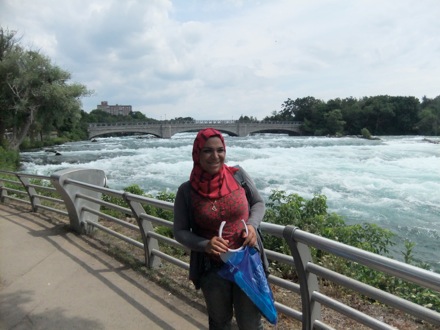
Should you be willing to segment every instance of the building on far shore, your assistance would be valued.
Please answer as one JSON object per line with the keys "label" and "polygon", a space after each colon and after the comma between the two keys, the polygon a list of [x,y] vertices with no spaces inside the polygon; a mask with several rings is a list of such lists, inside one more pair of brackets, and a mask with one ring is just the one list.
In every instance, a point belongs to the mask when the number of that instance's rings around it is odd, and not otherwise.
{"label": "building on far shore", "polygon": [[108,105],[108,101],[101,101],[101,105],[97,105],[97,110],[101,110],[113,115],[121,115],[125,116],[129,115],[132,111],[132,106],[130,105],[117,105],[119,104],[113,105]]}

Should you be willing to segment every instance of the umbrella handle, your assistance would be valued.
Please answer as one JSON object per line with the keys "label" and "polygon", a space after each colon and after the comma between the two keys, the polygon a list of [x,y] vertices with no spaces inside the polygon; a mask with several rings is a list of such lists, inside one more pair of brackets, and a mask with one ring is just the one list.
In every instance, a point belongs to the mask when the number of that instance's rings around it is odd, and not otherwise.
{"label": "umbrella handle", "polygon": [[[222,221],[220,226],[219,228],[219,232],[218,236],[221,237],[222,237],[222,235],[223,229],[226,223],[226,221]],[[239,251],[243,249],[243,246],[239,247],[241,248],[233,249],[228,249],[229,251],[234,252]],[[248,233],[248,229],[245,221],[244,222],[244,219],[241,220],[245,228],[246,232],[247,235]]]}

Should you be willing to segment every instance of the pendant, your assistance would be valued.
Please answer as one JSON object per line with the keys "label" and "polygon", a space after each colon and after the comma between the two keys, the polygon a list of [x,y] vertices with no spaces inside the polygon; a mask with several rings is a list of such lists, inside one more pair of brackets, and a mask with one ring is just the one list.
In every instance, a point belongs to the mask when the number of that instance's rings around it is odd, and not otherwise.
{"label": "pendant", "polygon": [[217,208],[215,204],[216,204],[217,200],[215,200],[213,201],[207,198],[208,200],[211,204],[212,205],[211,210],[215,212],[216,210],[217,212]]}

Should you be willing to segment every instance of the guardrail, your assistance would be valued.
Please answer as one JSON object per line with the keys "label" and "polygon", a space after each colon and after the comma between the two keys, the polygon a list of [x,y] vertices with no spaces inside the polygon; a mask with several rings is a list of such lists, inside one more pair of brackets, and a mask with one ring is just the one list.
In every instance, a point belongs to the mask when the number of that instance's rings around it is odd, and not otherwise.
{"label": "guardrail", "polygon": [[127,126],[133,127],[140,126],[155,126],[167,124],[179,125],[183,124],[184,125],[207,124],[205,125],[214,124],[255,124],[278,125],[294,125],[301,126],[304,122],[296,121],[256,121],[242,122],[238,120],[188,120],[184,121],[174,120],[164,120],[166,121],[144,122],[121,122],[107,123],[103,122],[93,123],[89,123],[88,126],[89,128],[104,127]]}
{"label": "guardrail", "polygon": [[[160,226],[172,229],[172,222],[149,214],[146,209],[153,207],[172,212],[173,203],[106,188],[106,175],[102,170],[80,169],[70,169],[54,173],[51,177],[12,172],[0,171],[0,203],[9,200],[30,204],[33,211],[47,210],[70,217],[70,226],[79,233],[90,233],[95,230],[101,230],[144,251],[146,266],[153,269],[159,266],[163,260],[185,269],[189,268],[188,263],[159,249],[159,242],[177,248],[188,250],[172,238],[159,234],[155,229]],[[321,320],[321,304],[372,329],[394,329],[392,326],[323,294],[319,289],[318,278],[331,282],[409,314],[433,326],[440,326],[440,313],[398,297],[392,294],[345,276],[312,261],[311,248],[318,249],[425,288],[440,292],[440,274],[432,272],[309,233],[292,226],[282,226],[263,222],[261,228],[264,233],[285,239],[290,249],[291,256],[268,250],[267,255],[270,260],[289,265],[294,268],[298,276],[298,284],[270,274],[268,279],[270,283],[300,296],[301,300],[301,311],[278,302],[275,303],[278,312],[302,322],[302,329],[333,329]],[[105,219],[141,234],[142,241],[124,235],[101,224],[99,219]],[[101,208],[111,209],[135,218],[137,225],[102,212]],[[103,195],[124,199],[129,207],[123,207],[103,200]],[[59,206],[60,208],[44,205],[42,200]],[[47,196],[57,194],[62,198]]]}

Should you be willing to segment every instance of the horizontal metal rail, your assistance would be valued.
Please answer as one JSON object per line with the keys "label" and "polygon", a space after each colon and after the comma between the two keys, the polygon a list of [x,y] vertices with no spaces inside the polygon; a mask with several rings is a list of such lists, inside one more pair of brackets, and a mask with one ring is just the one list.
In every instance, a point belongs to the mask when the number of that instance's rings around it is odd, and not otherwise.
{"label": "horizontal metal rail", "polygon": [[[99,211],[97,211],[88,207],[83,207],[83,211],[85,211],[96,215],[109,221],[113,222],[130,229],[136,231],[140,230],[138,226],[127,222],[120,219],[107,214]],[[92,222],[86,222],[90,224]]]}
{"label": "horizontal metal rail", "polygon": [[77,193],[76,196],[77,198],[81,198],[95,203],[99,205],[104,206],[110,209],[118,211],[124,214],[128,214],[132,216],[133,216],[133,212],[128,208],[124,207],[104,201],[101,199],[99,199],[85,195],[86,194]]}
{"label": "horizontal metal rail", "polygon": [[29,185],[28,183],[28,187],[31,187],[51,192],[57,192],[55,188],[44,186],[34,184],[30,183]]}
{"label": "horizontal metal rail", "polygon": [[95,222],[87,222],[87,224],[93,227],[95,227],[107,233],[124,241],[130,244],[139,248],[144,249],[144,245],[140,242],[113,230],[112,230],[107,227]]}
{"label": "horizontal metal rail", "polygon": [[37,206],[38,209],[42,209],[56,213],[64,216],[68,216],[69,215],[67,211],[64,211],[59,209],[53,208],[45,205],[41,205],[41,204]]}
{"label": "horizontal metal rail", "polygon": [[300,294],[300,288],[299,284],[281,278],[273,275],[269,275],[268,277],[268,281],[273,284],[281,288],[291,291],[295,293]]}
{"label": "horizontal metal rail", "polygon": [[307,267],[310,272],[327,279],[335,283],[374,299],[383,303],[386,305],[394,307],[414,316],[416,316],[435,324],[436,323],[440,324],[440,314],[421,306],[398,297],[394,295],[373,287],[330,270],[318,265],[309,263]]}
{"label": "horizontal metal rail", "polygon": [[16,193],[14,194],[24,195],[28,195],[28,193],[24,190],[19,190],[11,188],[3,187],[2,189],[6,191]]}
{"label": "horizontal metal rail", "polygon": [[313,292],[312,297],[315,301],[319,302],[344,315],[374,329],[395,329],[395,328],[384,323],[355,309],[337,301],[322,294],[318,292]]}
{"label": "horizontal metal rail", "polygon": [[30,205],[31,203],[30,201],[18,198],[11,196],[7,195],[9,196],[5,196],[2,198],[6,199],[13,200],[15,201],[24,203]]}
{"label": "horizontal metal rail", "polygon": [[314,325],[314,329],[319,330],[334,330],[336,329],[318,320],[315,320]]}
{"label": "horizontal metal rail", "polygon": [[18,177],[22,177],[34,179],[49,180],[50,180],[50,177],[42,175],[33,174],[23,173],[18,173],[17,175]]}
{"label": "horizontal metal rail", "polygon": [[87,183],[76,180],[70,179],[66,179],[63,184],[72,184],[76,186],[88,189],[94,191],[98,192],[115,197],[117,197],[122,198],[124,193],[120,191],[103,187],[102,187]]}
{"label": "horizontal metal rail", "polygon": [[42,195],[38,195],[38,198],[50,201],[54,203],[60,204],[64,204],[64,201],[61,199],[56,198]]}
{"label": "horizontal metal rail", "polygon": [[2,178],[1,180],[0,178],[0,181],[7,183],[11,183],[10,184],[22,186],[22,183],[19,181],[7,179]]}
{"label": "horizontal metal rail", "polygon": [[277,261],[291,266],[294,267],[294,262],[292,256],[287,255],[274,251],[269,250],[265,250],[268,258],[274,261]]}
{"label": "horizontal metal rail", "polygon": [[292,308],[278,302],[275,302],[275,306],[278,312],[283,314],[296,320],[301,322],[303,317],[303,315],[300,311],[293,309]]}
{"label": "horizontal metal rail", "polygon": [[189,270],[189,264],[177,258],[171,256],[159,250],[154,249],[152,250],[151,251],[152,255],[154,255],[175,265],[183,269],[188,270]]}
{"label": "horizontal metal rail", "polygon": [[166,227],[171,228],[173,227],[173,223],[172,222],[167,220],[146,214],[141,214],[141,218],[144,220],[148,220],[157,225],[165,226]]}
{"label": "horizontal metal rail", "polygon": [[162,242],[163,243],[165,243],[170,246],[177,247],[181,247],[180,243],[179,243],[173,239],[170,238],[159,234],[155,232],[148,232],[148,237],[154,238]]}
{"label": "horizontal metal rail", "polygon": [[359,263],[368,267],[422,286],[440,292],[440,274],[429,271],[388,258],[334,241],[303,231],[297,230],[294,234],[295,238],[298,241],[340,257]]}
{"label": "horizontal metal rail", "polygon": [[129,201],[137,202],[140,203],[145,204],[166,210],[173,211],[174,209],[174,204],[169,202],[156,199],[148,197],[136,195],[130,193],[130,194],[127,193],[125,197]]}

